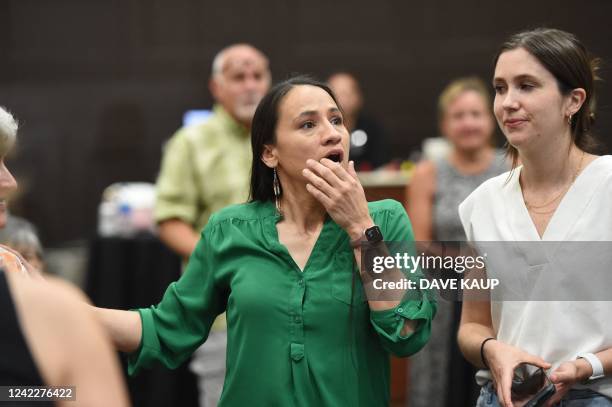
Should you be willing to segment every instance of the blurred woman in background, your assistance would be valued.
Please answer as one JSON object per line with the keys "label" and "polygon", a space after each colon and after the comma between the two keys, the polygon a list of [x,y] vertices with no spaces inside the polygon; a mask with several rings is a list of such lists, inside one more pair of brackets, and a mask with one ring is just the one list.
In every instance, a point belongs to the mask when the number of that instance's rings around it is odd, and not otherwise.
{"label": "blurred woman in background", "polygon": [[[17,182],[5,164],[5,159],[7,155],[11,150],[15,143],[18,125],[13,116],[7,111],[0,107],[0,230],[5,229],[11,219],[8,209],[8,200],[17,188]],[[8,239],[0,239],[0,268],[8,272],[18,272],[23,274],[38,275],[38,270],[25,261],[22,255],[15,251],[15,247],[11,248],[3,245],[8,243]]]}
{"label": "blurred woman in background", "polygon": [[[482,182],[507,170],[507,165],[502,153],[493,148],[494,124],[489,93],[481,79],[473,77],[458,79],[449,84],[440,95],[438,103],[439,128],[452,147],[447,157],[438,161],[423,161],[417,165],[406,192],[407,200],[406,205],[412,221],[416,240],[457,242],[466,240],[458,212],[458,205]],[[439,301],[438,317],[432,323],[432,338],[422,351],[412,358],[410,401],[412,407],[452,406],[473,405],[478,395],[478,389],[473,380],[474,369],[464,359],[457,346],[455,338],[460,316],[460,304],[448,301]]]}
{"label": "blurred woman in background", "polygon": [[[116,355],[102,329],[88,313],[83,303],[88,300],[78,290],[68,284],[52,278],[46,280],[28,277],[39,274],[31,265],[12,249],[2,246],[0,258],[0,326],[2,330],[0,337],[0,386],[73,386],[72,392],[65,390],[60,392],[65,396],[71,394],[75,398],[65,401],[59,400],[57,406],[128,406],[129,402]],[[14,145],[18,126],[12,115],[0,107],[0,227],[4,227],[7,221],[7,198],[17,189],[17,183],[5,164],[5,157]],[[36,405],[45,406],[56,405],[51,402],[37,401]],[[14,397],[15,401],[24,401],[19,397]]]}

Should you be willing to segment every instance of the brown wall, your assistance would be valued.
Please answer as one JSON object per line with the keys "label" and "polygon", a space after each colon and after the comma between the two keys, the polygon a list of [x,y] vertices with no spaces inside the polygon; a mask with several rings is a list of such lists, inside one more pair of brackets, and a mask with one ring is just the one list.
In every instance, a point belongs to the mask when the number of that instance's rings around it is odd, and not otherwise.
{"label": "brown wall", "polygon": [[[435,110],[436,95],[448,81],[457,76],[475,74],[490,78],[492,53],[507,34],[522,28],[548,24],[577,33],[595,54],[612,61],[609,21],[612,10],[611,1],[450,1],[284,0],[219,1],[173,0],[0,0],[0,103],[14,112],[22,124],[18,157],[8,163],[20,177],[23,195],[16,210],[39,225],[45,243],[53,245],[94,234],[97,203],[103,188],[114,181],[155,180],[162,144],[180,124],[185,109],[210,106],[211,100],[205,86],[214,53],[229,42],[249,41],[269,54],[275,79],[282,79],[294,71],[323,76],[337,69],[352,70],[361,78],[367,98],[367,109],[387,124],[397,157],[406,157],[427,136],[436,135]],[[612,71],[606,67],[601,74],[608,80],[600,86],[599,129],[605,140],[611,130]]]}

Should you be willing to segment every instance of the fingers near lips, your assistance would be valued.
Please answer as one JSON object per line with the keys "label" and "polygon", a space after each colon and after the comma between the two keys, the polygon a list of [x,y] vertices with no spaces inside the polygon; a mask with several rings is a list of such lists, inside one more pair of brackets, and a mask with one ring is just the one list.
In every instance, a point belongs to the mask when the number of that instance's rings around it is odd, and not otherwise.
{"label": "fingers near lips", "polygon": [[314,171],[307,168],[302,170],[302,173],[307,180],[309,181],[310,185],[319,190],[327,195],[331,195],[334,188],[327,182],[325,178],[320,176]]}
{"label": "fingers near lips", "polygon": [[344,181],[350,178],[350,176],[340,163],[335,162],[327,158],[323,158],[318,162],[311,159],[307,160],[307,167],[313,171],[326,180],[330,184],[335,186],[339,186],[340,181]]}

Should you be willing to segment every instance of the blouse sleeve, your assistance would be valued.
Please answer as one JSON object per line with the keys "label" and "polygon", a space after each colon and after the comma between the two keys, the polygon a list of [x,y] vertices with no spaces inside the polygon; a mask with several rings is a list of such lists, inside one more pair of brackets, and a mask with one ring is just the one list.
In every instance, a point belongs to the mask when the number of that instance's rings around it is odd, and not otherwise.
{"label": "blouse sleeve", "polygon": [[[420,290],[417,296],[413,291],[408,291],[401,302],[394,308],[386,310],[370,310],[371,323],[378,334],[385,349],[396,356],[403,357],[409,356],[419,351],[429,340],[431,333],[431,322],[436,313],[437,305],[430,291]],[[384,224],[383,234],[385,241],[414,243],[414,237],[409,218],[400,203],[394,201],[393,209],[390,211]],[[406,320],[416,321],[414,331],[405,336],[400,335]],[[406,276],[411,280],[417,281],[423,278],[422,273],[419,271]]]}
{"label": "blouse sleeve", "polygon": [[128,357],[128,371],[131,376],[143,368],[158,362],[169,368],[175,368],[185,361],[207,337],[214,319],[226,309],[226,298],[216,275],[217,266],[212,248],[208,242],[212,240],[210,236],[213,222],[211,218],[189,261],[186,270],[179,280],[169,285],[160,303],[151,307],[138,309],[142,323],[142,334],[140,347]]}

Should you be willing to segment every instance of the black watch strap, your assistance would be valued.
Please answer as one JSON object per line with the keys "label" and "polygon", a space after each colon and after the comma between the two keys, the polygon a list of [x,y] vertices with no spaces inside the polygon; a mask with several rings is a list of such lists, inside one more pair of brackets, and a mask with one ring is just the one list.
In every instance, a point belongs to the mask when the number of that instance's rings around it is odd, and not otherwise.
{"label": "black watch strap", "polygon": [[351,241],[351,247],[355,248],[359,247],[363,243],[374,244],[379,243],[383,241],[383,237],[382,233],[380,229],[377,225],[375,225],[366,229],[362,234],[360,238]]}

